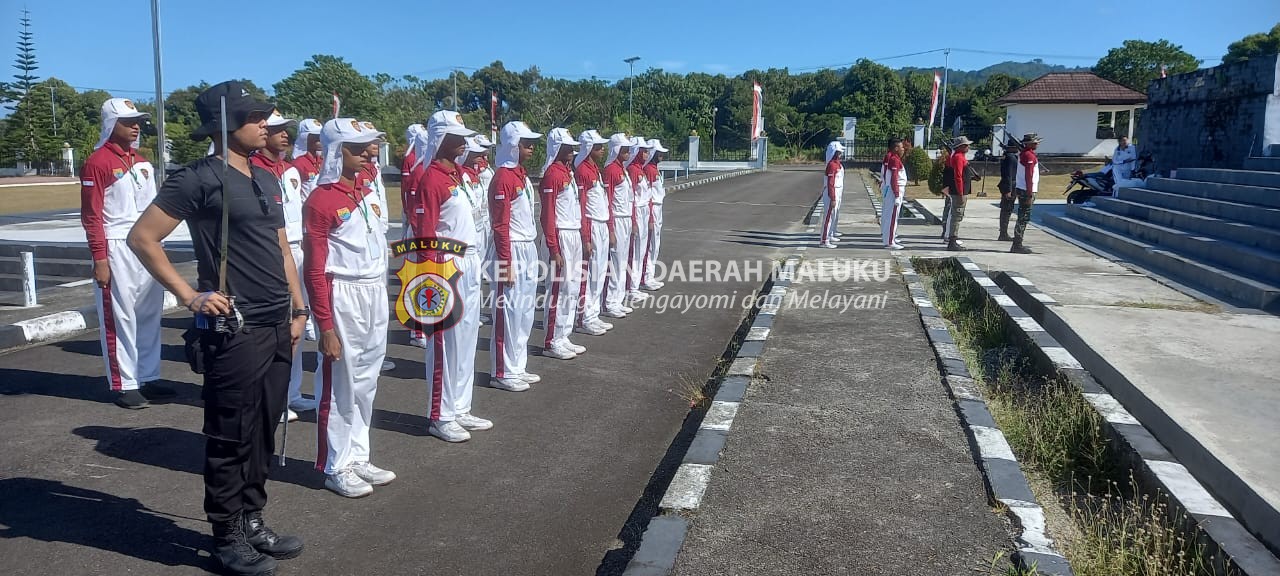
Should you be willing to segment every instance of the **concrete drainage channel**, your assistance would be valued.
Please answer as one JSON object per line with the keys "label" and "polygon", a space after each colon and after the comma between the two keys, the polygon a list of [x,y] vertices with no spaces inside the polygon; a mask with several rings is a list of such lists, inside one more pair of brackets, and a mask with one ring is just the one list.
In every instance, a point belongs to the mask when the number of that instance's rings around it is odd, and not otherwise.
{"label": "concrete drainage channel", "polygon": [[642,497],[619,536],[625,547],[608,553],[596,574],[622,574],[626,576],[658,576],[668,574],[683,543],[688,526],[687,516],[697,511],[738,409],[755,375],[758,360],[799,261],[799,256],[792,256],[776,266],[757,294],[756,304],[746,315],[727,347],[717,368],[705,383],[704,393],[711,401],[693,408],[686,418],[684,425],[651,478]]}
{"label": "concrete drainage channel", "polygon": [[[1133,478],[1134,500],[1168,503],[1167,527],[1189,537],[1189,549],[1200,557],[1194,574],[1236,574],[1256,576],[1280,574],[1280,561],[1233,517],[1144,426],[1084,369],[1079,362],[972,261],[964,257],[921,261],[932,270],[957,272],[989,309],[998,310],[1006,337],[1022,350],[1039,374],[1065,383],[1087,403],[1104,435],[1115,464]],[[1019,565],[1047,574],[1073,574],[1070,564],[1055,548],[1046,529],[1043,509],[1036,503],[1011,447],[986,407],[981,386],[970,376],[962,353],[908,258],[898,258],[961,417],[985,471],[992,498],[1005,504],[1022,532],[1017,539]],[[1013,282],[1039,306],[1053,301],[1022,278],[1009,276],[1005,283]]]}

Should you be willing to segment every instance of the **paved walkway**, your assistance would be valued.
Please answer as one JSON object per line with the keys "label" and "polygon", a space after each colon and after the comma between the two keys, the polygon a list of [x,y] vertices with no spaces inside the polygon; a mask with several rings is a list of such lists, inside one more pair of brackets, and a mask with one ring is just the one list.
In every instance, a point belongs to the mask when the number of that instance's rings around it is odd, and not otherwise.
{"label": "paved walkway", "polygon": [[[684,576],[747,574],[772,575],[854,574],[951,576],[985,572],[997,554],[1010,548],[1009,524],[988,505],[983,480],[936,367],[936,361],[900,275],[895,271],[886,282],[798,278],[776,317],[762,359],[760,373],[743,401],[676,563],[674,574]],[[846,179],[846,196],[840,224],[845,237],[838,250],[807,249],[805,263],[836,267],[856,259],[874,259],[879,267],[889,265],[889,252],[879,248],[878,224],[864,190],[851,169]],[[819,296],[883,298],[884,305],[845,311],[797,307],[792,299]],[[804,244],[817,244],[812,235],[803,238]]]}
{"label": "paved walkway", "polygon": [[[963,253],[985,268],[1018,272],[1059,303],[1051,309],[1114,371],[1090,369],[1156,436],[1254,532],[1275,550],[1280,548],[1280,452],[1274,448],[1280,436],[1280,317],[1208,303],[1174,289],[1152,277],[1099,256],[1030,225],[1026,242],[1037,254],[1025,255],[1008,254],[1008,243],[993,241],[998,232],[998,196],[970,201],[960,233],[969,250]],[[908,236],[909,254],[942,254],[938,226],[927,226]],[[1037,203],[1038,213],[1064,209],[1060,201]],[[941,214],[942,200],[927,198],[920,202],[936,214]],[[1089,369],[1089,354],[1075,353]],[[1133,401],[1126,401],[1124,389],[1131,389]],[[1119,381],[1128,381],[1117,391]]]}

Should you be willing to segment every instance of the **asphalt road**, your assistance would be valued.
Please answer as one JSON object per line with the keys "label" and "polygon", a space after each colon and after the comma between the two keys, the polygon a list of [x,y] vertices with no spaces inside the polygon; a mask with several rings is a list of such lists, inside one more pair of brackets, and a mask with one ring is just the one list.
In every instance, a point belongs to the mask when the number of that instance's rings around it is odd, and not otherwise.
{"label": "asphalt road", "polygon": [[[574,336],[590,352],[569,362],[531,356],[530,368],[544,377],[530,392],[515,394],[477,387],[473,413],[494,420],[497,426],[462,445],[448,445],[426,435],[422,351],[406,346],[403,330],[393,332],[388,356],[399,365],[380,380],[372,442],[374,463],[397,472],[399,480],[361,500],[345,500],[322,489],[322,476],[313,470],[315,425],[304,421],[290,426],[287,467],[274,469],[268,518],[277,530],[304,536],[308,548],[300,558],[282,563],[281,574],[496,574],[566,575],[595,573],[607,551],[622,545],[617,536],[682,423],[690,404],[680,395],[684,381],[701,382],[713,369],[744,312],[739,307],[682,313],[645,311],[615,322],[617,329],[602,337]],[[0,434],[6,439],[0,455],[0,556],[11,574],[204,574],[211,566],[206,549],[210,540],[202,509],[199,385],[182,360],[179,335],[187,320],[177,315],[165,319],[163,375],[181,394],[174,402],[131,413],[110,404],[95,334],[0,356]],[[774,242],[768,232],[795,232],[820,186],[820,171],[775,171],[693,188],[668,197],[663,252],[664,261],[774,259],[789,251],[790,242]],[[748,294],[759,287],[759,277],[724,283],[670,283],[660,294]],[[487,381],[489,331],[483,329],[477,364],[480,382]],[[541,343],[541,329],[535,329],[531,345]]]}

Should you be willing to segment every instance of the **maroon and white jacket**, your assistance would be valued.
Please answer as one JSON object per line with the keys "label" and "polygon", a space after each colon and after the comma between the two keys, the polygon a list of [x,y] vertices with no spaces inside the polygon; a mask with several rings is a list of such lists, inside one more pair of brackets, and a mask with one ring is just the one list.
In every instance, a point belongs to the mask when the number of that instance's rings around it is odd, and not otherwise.
{"label": "maroon and white jacket", "polygon": [[125,240],[132,227],[156,195],[155,173],[151,163],[132,149],[126,150],[112,142],[108,142],[91,154],[82,168],[81,177],[81,222],[94,260],[105,260],[107,256],[107,240]]}

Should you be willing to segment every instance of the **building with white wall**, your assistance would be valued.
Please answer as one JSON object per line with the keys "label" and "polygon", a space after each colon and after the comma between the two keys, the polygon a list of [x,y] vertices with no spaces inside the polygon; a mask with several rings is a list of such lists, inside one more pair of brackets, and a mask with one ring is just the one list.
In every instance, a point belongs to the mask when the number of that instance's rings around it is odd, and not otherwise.
{"label": "building with white wall", "polygon": [[1039,154],[1096,157],[1110,156],[1118,144],[1117,138],[1122,135],[1133,137],[1140,111],[1146,107],[1146,95],[1089,73],[1047,73],[996,101],[1006,109],[1008,134],[1017,137],[1034,131],[1044,139],[1038,150]]}

